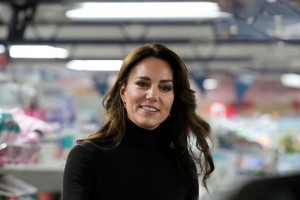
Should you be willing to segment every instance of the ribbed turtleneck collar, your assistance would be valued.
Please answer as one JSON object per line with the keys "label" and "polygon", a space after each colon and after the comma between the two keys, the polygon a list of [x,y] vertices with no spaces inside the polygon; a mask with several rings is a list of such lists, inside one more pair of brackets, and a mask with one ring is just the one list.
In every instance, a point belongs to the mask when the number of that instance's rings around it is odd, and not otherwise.
{"label": "ribbed turtleneck collar", "polygon": [[150,150],[155,149],[169,147],[170,145],[171,140],[170,135],[170,130],[167,130],[167,126],[163,123],[159,126],[156,128],[152,130],[145,129],[138,126],[128,119],[127,118],[126,125],[126,131],[121,144],[123,146],[127,146],[131,148],[138,149]]}

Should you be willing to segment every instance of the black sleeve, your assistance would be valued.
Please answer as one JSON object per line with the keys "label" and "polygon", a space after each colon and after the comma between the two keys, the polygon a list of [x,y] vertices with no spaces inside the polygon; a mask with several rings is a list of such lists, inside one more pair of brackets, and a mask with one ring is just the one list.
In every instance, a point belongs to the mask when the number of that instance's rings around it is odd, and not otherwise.
{"label": "black sleeve", "polygon": [[94,170],[93,169],[92,156],[90,152],[84,147],[80,145],[76,145],[70,152],[67,159],[65,168],[64,172],[63,183],[62,200],[86,200],[91,199],[91,193],[93,186],[94,181],[93,179],[94,175],[93,174]]}

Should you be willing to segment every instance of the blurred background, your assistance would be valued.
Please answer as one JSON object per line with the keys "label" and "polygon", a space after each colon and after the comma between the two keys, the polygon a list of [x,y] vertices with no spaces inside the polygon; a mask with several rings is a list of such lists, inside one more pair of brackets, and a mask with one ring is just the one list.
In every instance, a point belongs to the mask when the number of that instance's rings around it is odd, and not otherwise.
{"label": "blurred background", "polygon": [[250,180],[296,173],[300,170],[300,0],[225,0],[203,1],[95,1],[67,0],[0,0],[0,7],[0,196],[4,199],[56,200],[60,198],[62,187],[62,177],[65,161],[69,151],[75,144],[76,140],[96,131],[101,124],[103,115],[102,99],[115,77],[125,55],[135,48],[145,43],[160,42],[177,52],[184,60],[190,72],[190,80],[192,87],[196,92],[198,107],[196,111],[212,125],[213,133],[213,153],[216,169],[209,182],[210,194],[200,187],[200,199],[224,199],[226,195],[238,190],[244,183]]}

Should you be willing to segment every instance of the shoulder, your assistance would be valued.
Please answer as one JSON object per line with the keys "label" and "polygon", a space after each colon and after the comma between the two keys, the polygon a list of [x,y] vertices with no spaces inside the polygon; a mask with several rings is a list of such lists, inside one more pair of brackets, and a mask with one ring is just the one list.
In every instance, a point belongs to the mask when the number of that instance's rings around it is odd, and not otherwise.
{"label": "shoulder", "polygon": [[86,142],[81,144],[76,144],[70,151],[67,158],[65,167],[68,169],[73,168],[78,168],[85,169],[89,167],[93,167],[103,156],[99,156],[99,152],[101,152],[101,150],[94,144],[90,142]]}
{"label": "shoulder", "polygon": [[118,149],[114,148],[107,148],[100,146],[95,143],[91,142],[82,142],[84,143],[77,144],[71,149],[68,156],[67,161],[75,162],[92,163],[102,163],[110,159],[114,156],[118,156],[120,152]]}
{"label": "shoulder", "polygon": [[97,145],[91,142],[83,142],[85,143],[77,144],[70,150],[68,157],[76,157],[78,159],[80,157],[92,158],[93,156],[101,151],[101,149],[97,147]]}
{"label": "shoulder", "polygon": [[91,142],[84,142],[79,144],[78,143],[75,147],[74,145],[74,149],[82,149],[82,151],[88,151],[90,153],[96,152],[101,150],[95,143]]}
{"label": "shoulder", "polygon": [[103,149],[101,148],[96,144],[92,142],[82,142],[84,143],[77,144],[71,149],[70,154],[85,153],[89,153],[87,154],[92,155],[103,152]]}

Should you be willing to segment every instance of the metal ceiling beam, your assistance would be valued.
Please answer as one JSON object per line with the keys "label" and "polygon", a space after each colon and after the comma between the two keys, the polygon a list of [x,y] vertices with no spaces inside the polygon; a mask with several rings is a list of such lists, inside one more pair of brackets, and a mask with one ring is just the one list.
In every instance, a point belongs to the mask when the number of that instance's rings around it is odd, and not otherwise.
{"label": "metal ceiling beam", "polygon": [[126,45],[130,45],[149,43],[157,42],[169,44],[184,44],[195,43],[199,42],[202,43],[206,42],[206,43],[210,42],[211,43],[213,41],[203,40],[192,40],[187,38],[177,39],[161,39],[157,38],[153,39],[132,39],[128,40],[122,39],[87,39],[79,38],[77,39],[47,39],[49,40],[43,39],[38,40],[34,39],[12,40],[0,40],[1,45],[2,44],[9,45],[20,44],[27,45],[31,45],[35,44],[40,45],[44,44],[47,45],[78,45],[82,44],[93,45],[97,45],[101,44],[106,45],[121,45],[119,44]]}
{"label": "metal ceiling beam", "polygon": [[115,25],[113,26],[133,25],[137,25],[158,26],[188,26],[192,25],[199,26],[210,26],[214,24],[215,20],[210,19],[204,20],[198,20],[180,21],[160,20],[159,21],[155,20],[150,20],[144,21],[140,20],[124,20],[112,21],[114,20],[108,21],[91,21],[93,20],[87,21],[79,21],[61,22],[53,23],[55,22],[45,21],[39,21],[37,18],[34,23],[35,26],[52,25],[67,27],[76,26],[74,25],[86,26],[95,25],[108,26]]}
{"label": "metal ceiling beam", "polygon": [[287,40],[275,39],[255,39],[247,38],[249,39],[241,38],[243,39],[236,38],[208,40],[206,39],[191,39],[187,38],[169,39],[162,39],[158,38],[148,39],[132,39],[128,40],[120,39],[91,39],[77,38],[75,39],[24,39],[0,40],[0,44],[9,45],[21,44],[26,45],[57,45],[83,45],[81,44],[90,45],[132,45],[148,43],[157,42],[168,44],[210,44],[215,43],[216,45],[227,44],[270,44],[278,42],[282,42],[286,44],[293,45],[300,45],[300,39],[291,39]]}
{"label": "metal ceiling beam", "polygon": [[[214,57],[216,56],[208,56],[204,57],[196,57],[198,58],[190,57],[183,57],[183,59],[184,61],[189,63],[202,62],[248,62],[253,61],[253,58],[249,56],[220,56]],[[62,61],[62,62],[71,60],[75,59],[82,60],[96,60],[94,57],[93,59],[86,57],[72,57],[71,58],[67,58],[47,59],[34,59],[16,58],[12,58],[12,61],[17,61],[24,62],[28,61],[31,62],[35,61],[36,62],[49,62]],[[123,59],[119,57],[98,57],[97,60],[102,59],[113,59],[111,60],[119,59]]]}
{"label": "metal ceiling beam", "polygon": [[283,39],[275,38],[263,39],[245,38],[236,38],[222,39],[218,39],[218,38],[214,41],[218,44],[270,44],[280,42],[282,42],[286,44],[293,45],[299,45],[300,43],[300,39]]}
{"label": "metal ceiling beam", "polygon": [[23,39],[24,34],[26,27],[32,20],[34,16],[37,3],[30,3],[26,2],[22,3],[14,1],[11,3],[12,11],[13,9],[13,13],[9,27],[8,40],[19,40]]}
{"label": "metal ceiling beam", "polygon": [[[149,2],[149,0],[110,0],[109,2]],[[182,0],[151,0],[151,2],[182,2]],[[107,0],[89,0],[89,2],[108,2]],[[72,0],[70,1],[77,2],[86,2],[86,0]],[[199,2],[199,0],[187,0],[190,2]],[[68,2],[68,0],[64,0],[67,2]]]}
{"label": "metal ceiling beam", "polygon": [[[22,5],[27,4],[45,3],[61,3],[65,2],[66,3],[70,2],[68,3],[77,2],[83,2],[86,0],[0,0],[0,3],[15,4],[21,4],[19,5],[24,4]],[[94,0],[90,0],[92,1]]]}
{"label": "metal ceiling beam", "polygon": [[[250,71],[255,73],[256,72],[260,74],[272,74],[293,73],[300,73],[300,69],[298,68],[288,68],[285,66],[273,68],[261,66],[260,68],[248,66],[250,67],[243,68],[239,68],[240,72],[244,70],[249,72]],[[64,59],[13,59],[9,62],[17,64],[20,63],[24,64],[25,63],[32,65],[30,64],[38,63],[49,64],[52,66],[65,66],[65,65],[68,60]],[[199,63],[198,67],[194,67],[190,68],[190,72],[193,73],[195,69],[199,73],[198,69],[203,70],[205,70],[206,73],[211,74],[211,73],[218,74],[229,74],[231,75],[236,74],[236,69],[228,68],[218,68],[210,67],[210,65],[207,65],[204,69],[203,62],[204,61],[197,59],[199,60],[193,62],[198,63]],[[212,64],[218,62],[219,60],[217,59],[212,61],[210,64]],[[186,64],[189,66],[190,62],[184,59]],[[89,72],[94,74],[97,72],[93,71]],[[100,73],[106,73],[102,71],[101,71]],[[106,72],[109,73],[111,72]]]}

